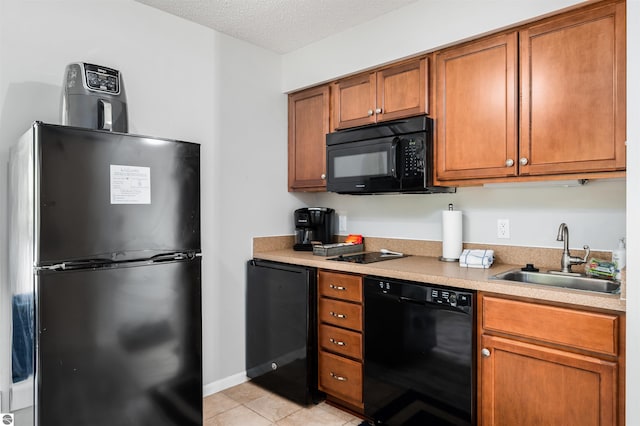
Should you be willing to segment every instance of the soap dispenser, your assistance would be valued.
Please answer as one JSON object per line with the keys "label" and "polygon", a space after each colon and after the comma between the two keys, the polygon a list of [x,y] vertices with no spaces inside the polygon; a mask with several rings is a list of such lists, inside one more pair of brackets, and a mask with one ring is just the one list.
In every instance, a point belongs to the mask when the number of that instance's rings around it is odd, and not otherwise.
{"label": "soap dispenser", "polygon": [[621,271],[626,265],[626,251],[624,238],[620,238],[618,244],[618,248],[614,249],[612,253],[612,262],[614,262],[616,266],[616,279],[619,280],[621,279]]}

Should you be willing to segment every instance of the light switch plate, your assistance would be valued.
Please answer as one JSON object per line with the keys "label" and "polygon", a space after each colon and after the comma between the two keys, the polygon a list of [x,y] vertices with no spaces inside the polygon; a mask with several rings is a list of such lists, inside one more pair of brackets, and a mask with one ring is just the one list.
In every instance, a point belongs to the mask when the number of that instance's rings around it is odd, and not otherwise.
{"label": "light switch plate", "polygon": [[339,230],[338,230],[340,233],[347,232],[347,218],[346,214],[342,213],[343,214],[339,214],[338,218],[339,226]]}

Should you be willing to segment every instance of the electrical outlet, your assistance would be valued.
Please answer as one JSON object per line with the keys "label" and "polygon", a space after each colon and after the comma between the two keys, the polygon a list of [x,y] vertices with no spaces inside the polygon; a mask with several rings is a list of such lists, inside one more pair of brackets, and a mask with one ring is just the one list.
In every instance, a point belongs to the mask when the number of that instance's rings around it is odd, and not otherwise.
{"label": "electrical outlet", "polygon": [[497,238],[500,239],[510,239],[510,224],[508,219],[498,219],[497,222]]}
{"label": "electrical outlet", "polygon": [[342,213],[344,214],[339,214],[338,219],[339,223],[339,227],[338,232],[341,233],[346,233],[347,231],[347,218],[346,214]]}

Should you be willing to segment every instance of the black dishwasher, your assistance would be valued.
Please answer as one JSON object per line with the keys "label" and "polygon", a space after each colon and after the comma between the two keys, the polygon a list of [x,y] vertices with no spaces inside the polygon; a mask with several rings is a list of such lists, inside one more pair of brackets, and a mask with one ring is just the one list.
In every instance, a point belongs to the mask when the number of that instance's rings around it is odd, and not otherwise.
{"label": "black dishwasher", "polygon": [[317,376],[316,269],[280,263],[257,260],[250,260],[247,265],[246,318],[246,365],[247,375],[252,382],[304,406],[317,401]]}
{"label": "black dishwasher", "polygon": [[475,345],[474,292],[421,283],[366,276],[364,283],[364,388],[363,393],[365,414],[379,425],[471,425],[475,423],[475,376],[474,351]]}

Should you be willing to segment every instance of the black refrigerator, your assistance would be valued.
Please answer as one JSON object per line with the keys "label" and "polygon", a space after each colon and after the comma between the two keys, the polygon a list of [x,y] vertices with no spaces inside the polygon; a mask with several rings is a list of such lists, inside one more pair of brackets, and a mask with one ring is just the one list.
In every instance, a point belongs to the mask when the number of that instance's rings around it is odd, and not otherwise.
{"label": "black refrigerator", "polygon": [[200,197],[200,145],[193,143],[35,122],[10,152],[9,177],[9,279],[12,290],[12,382],[16,389],[32,382],[32,421],[35,426],[87,425],[156,426],[202,425],[201,282]]}

